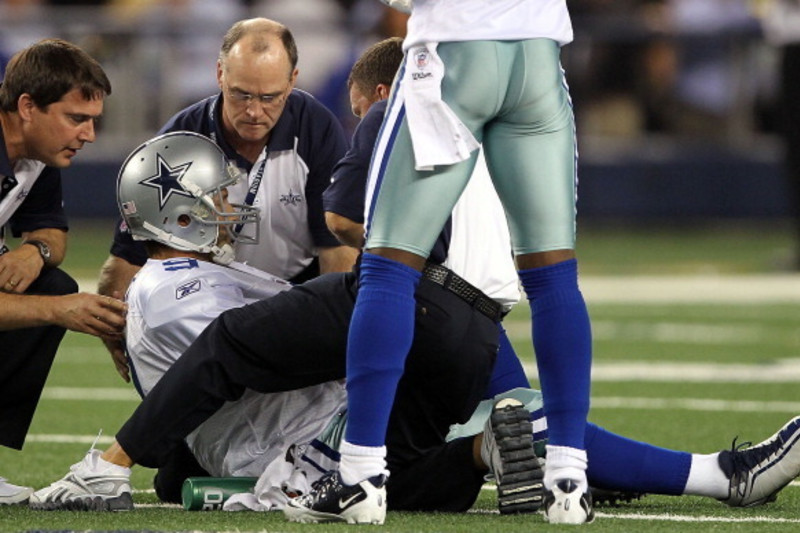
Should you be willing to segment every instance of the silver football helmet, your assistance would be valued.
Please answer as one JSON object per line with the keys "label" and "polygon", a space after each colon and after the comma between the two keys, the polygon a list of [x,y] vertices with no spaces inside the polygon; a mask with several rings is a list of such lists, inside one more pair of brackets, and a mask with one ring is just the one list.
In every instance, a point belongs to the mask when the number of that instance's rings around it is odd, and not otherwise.
{"label": "silver football helmet", "polygon": [[[230,242],[257,242],[259,213],[257,208],[238,204],[229,204],[234,211],[223,211],[223,189],[235,183],[243,173],[233,164],[228,161],[219,146],[206,137],[192,132],[178,131],[158,136],[142,144],[129,155],[120,169],[117,185],[117,200],[120,211],[134,239],[155,241],[179,250],[211,253],[214,261],[223,264],[229,264],[234,258],[233,248],[228,242],[220,242],[221,228],[225,229]],[[256,223],[255,237],[239,237],[241,225]]]}

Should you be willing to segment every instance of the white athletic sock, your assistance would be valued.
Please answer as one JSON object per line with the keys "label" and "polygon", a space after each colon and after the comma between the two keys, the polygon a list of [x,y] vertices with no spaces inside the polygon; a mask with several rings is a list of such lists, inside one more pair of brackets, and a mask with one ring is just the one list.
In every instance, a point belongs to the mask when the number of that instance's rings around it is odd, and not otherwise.
{"label": "white athletic sock", "polygon": [[718,460],[719,453],[711,454],[692,454],[692,458],[689,475],[683,493],[685,495],[692,495],[713,497],[718,499],[727,497],[729,489],[730,481],[725,475],[719,465]]}
{"label": "white athletic sock", "polygon": [[565,479],[570,479],[575,481],[581,491],[584,492],[588,490],[588,483],[586,475],[586,470],[588,462],[586,451],[570,447],[546,445],[546,458],[544,480],[544,485],[547,490],[552,489],[556,482]]}
{"label": "white athletic sock", "polygon": [[354,485],[366,479],[380,474],[389,475],[386,465],[386,446],[376,447],[356,445],[343,440],[339,448],[339,451],[341,456],[339,469],[342,481],[347,485]]}

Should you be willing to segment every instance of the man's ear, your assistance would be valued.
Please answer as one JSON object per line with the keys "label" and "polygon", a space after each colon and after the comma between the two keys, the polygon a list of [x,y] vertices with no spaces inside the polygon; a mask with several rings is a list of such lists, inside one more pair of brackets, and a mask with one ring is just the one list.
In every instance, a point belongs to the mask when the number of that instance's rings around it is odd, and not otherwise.
{"label": "man's ear", "polygon": [[379,97],[379,100],[383,100],[388,98],[390,93],[391,87],[385,84],[378,84],[376,87],[376,92]]}
{"label": "man's ear", "polygon": [[222,90],[223,66],[220,60],[217,61],[216,74],[218,85],[220,90]]}
{"label": "man's ear", "polygon": [[25,121],[30,121],[32,117],[32,111],[37,107],[29,93],[23,93],[18,100],[17,111],[21,119]]}

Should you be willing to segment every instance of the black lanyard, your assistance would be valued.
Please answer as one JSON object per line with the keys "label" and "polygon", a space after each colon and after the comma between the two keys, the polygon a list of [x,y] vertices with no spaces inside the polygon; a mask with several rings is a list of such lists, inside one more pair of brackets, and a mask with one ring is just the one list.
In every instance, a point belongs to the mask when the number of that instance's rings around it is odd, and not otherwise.
{"label": "black lanyard", "polygon": [[[264,157],[250,185],[246,196],[244,200],[244,205],[248,207],[252,207],[264,175],[266,165],[269,155],[269,151],[266,147]],[[234,229],[234,233],[238,234],[242,231],[243,224],[238,224]]]}

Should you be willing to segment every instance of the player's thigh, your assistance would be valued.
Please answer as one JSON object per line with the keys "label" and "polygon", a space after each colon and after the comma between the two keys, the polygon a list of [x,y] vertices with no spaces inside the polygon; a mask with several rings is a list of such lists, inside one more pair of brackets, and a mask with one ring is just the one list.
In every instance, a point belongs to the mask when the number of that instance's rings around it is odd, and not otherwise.
{"label": "player's thigh", "polygon": [[476,161],[477,151],[467,160],[450,166],[437,166],[434,171],[417,171],[414,167],[414,154],[408,127],[404,118],[392,125],[393,131],[384,124],[384,132],[391,137],[391,144],[384,147],[380,142],[373,156],[372,171],[380,173],[372,207],[369,215],[367,249],[383,247],[389,247],[403,250],[427,257],[461,193],[465,187]]}
{"label": "player's thigh", "polygon": [[[402,99],[393,100],[386,117],[373,157],[371,172],[379,185],[369,223],[367,249],[387,246],[426,256],[469,180],[477,158],[477,150],[465,161],[451,165],[436,166],[434,171],[415,171],[414,166],[414,153],[405,114],[397,108],[402,105]],[[492,42],[457,42],[440,44],[437,49],[445,68],[441,86],[442,99],[480,142],[483,125],[497,110],[501,100],[497,80],[496,53]]]}
{"label": "player's thigh", "polygon": [[515,254],[574,248],[575,235],[576,198],[577,184],[577,156],[574,120],[570,98],[559,62],[557,45],[551,41],[539,39],[514,43],[515,53],[509,54],[508,95],[500,113],[485,125],[483,143],[492,180],[508,215]]}

